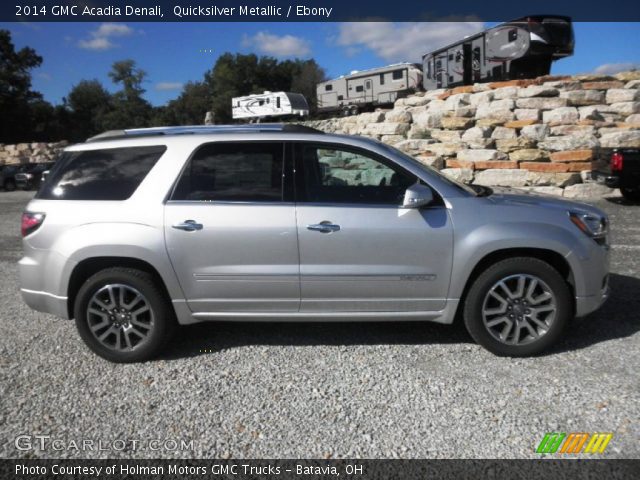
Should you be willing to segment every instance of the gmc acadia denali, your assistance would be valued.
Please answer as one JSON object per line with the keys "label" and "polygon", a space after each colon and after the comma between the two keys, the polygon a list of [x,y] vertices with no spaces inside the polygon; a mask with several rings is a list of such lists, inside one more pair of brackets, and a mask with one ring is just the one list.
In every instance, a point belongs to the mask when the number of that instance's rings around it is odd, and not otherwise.
{"label": "gmc acadia denali", "polygon": [[157,355],[177,325],[208,321],[321,321],[428,320],[448,324],[460,316],[473,339],[497,355],[522,356],[537,354],[558,340],[574,316],[583,316],[598,308],[608,296],[608,219],[600,209],[584,204],[508,190],[458,184],[388,145],[367,138],[326,134],[299,125],[257,124],[241,126],[175,127],[108,132],[66,149],[22,217],[24,257],[19,261],[22,297],[31,308],[75,321],[81,337],[96,354],[115,362],[139,362]]}

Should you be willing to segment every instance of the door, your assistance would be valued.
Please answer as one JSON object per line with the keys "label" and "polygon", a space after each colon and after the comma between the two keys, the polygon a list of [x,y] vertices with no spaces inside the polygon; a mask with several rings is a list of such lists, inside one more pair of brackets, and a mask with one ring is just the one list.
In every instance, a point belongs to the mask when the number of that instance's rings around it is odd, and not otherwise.
{"label": "door", "polygon": [[439,203],[425,209],[403,209],[401,205],[405,190],[417,181],[416,177],[386,159],[373,155],[367,151],[339,145],[300,143],[296,149],[296,209],[300,256],[301,312],[366,312],[437,311],[445,307],[452,261],[452,227],[446,208]]}
{"label": "door", "polygon": [[356,79],[351,79],[347,81],[348,87],[348,96],[350,100],[355,100],[358,102],[363,100],[365,95],[364,89],[365,89],[364,85],[364,81],[361,77]]}
{"label": "door", "polygon": [[465,43],[462,50],[463,74],[463,85],[471,85],[473,82],[473,66],[472,49],[470,43]]}
{"label": "door", "polygon": [[373,87],[371,78],[364,81],[365,95],[365,101],[368,102],[372,102],[373,100]]}
{"label": "door", "polygon": [[286,186],[290,181],[285,164],[283,143],[237,143],[214,143],[199,147],[185,168],[165,208],[165,236],[168,253],[191,310],[197,313],[272,311],[297,311],[299,307],[299,266],[294,204]]}

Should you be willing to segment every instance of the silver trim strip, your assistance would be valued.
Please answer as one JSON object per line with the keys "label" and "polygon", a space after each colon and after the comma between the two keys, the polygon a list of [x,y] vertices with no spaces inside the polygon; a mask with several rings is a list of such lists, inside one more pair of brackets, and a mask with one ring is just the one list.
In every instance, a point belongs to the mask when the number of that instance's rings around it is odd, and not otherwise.
{"label": "silver trim strip", "polygon": [[359,320],[370,321],[381,320],[388,321],[392,316],[394,320],[400,319],[405,320],[435,320],[443,315],[444,311],[427,311],[405,312],[382,311],[362,312],[339,311],[335,312],[203,312],[193,313],[192,317],[197,320],[218,320],[227,319],[231,321],[257,321],[261,320],[268,321],[294,321],[315,319],[322,320],[334,320],[338,321],[351,320]]}
{"label": "silver trim strip", "polygon": [[28,290],[30,289],[21,288],[20,291],[23,292],[31,294],[42,295],[57,299],[58,300],[66,300],[69,298],[66,296],[59,296],[48,292],[42,291]]}

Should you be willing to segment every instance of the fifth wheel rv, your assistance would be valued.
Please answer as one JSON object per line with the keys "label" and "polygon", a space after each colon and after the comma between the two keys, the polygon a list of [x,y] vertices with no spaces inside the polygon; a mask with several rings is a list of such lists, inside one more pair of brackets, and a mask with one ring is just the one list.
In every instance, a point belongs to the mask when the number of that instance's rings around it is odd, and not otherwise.
{"label": "fifth wheel rv", "polygon": [[383,67],[353,72],[351,74],[317,84],[317,91],[318,111],[323,112],[340,111],[343,116],[355,114],[364,109],[377,106],[393,104],[397,99],[410,93],[419,90],[422,82],[422,72],[419,65],[408,63],[401,63]]}
{"label": "fifth wheel rv", "polygon": [[268,117],[294,115],[305,116],[309,114],[309,107],[306,99],[302,94],[289,92],[273,92],[265,91],[264,93],[232,98],[232,115],[233,119],[255,119],[257,120]]}
{"label": "fifth wheel rv", "polygon": [[427,54],[423,55],[424,89],[446,88],[488,81],[494,81],[536,77],[549,74],[552,61],[561,58],[572,55],[574,48],[574,37],[570,17],[545,15],[525,17],[504,23],[450,45]]}

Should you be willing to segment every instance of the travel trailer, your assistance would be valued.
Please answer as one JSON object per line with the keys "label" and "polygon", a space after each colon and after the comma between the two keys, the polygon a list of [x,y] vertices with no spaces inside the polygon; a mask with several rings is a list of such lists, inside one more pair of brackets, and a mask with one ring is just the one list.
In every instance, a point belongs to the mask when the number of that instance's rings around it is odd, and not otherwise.
{"label": "travel trailer", "polygon": [[289,92],[273,92],[265,91],[264,93],[232,98],[232,115],[233,119],[254,119],[258,120],[263,118],[270,117],[293,115],[304,116],[309,115],[309,107],[306,99],[302,94]]}
{"label": "travel trailer", "polygon": [[504,23],[445,47],[423,55],[423,85],[425,89],[446,88],[488,81],[494,81],[536,77],[550,73],[551,62],[557,59],[572,55],[574,48],[574,36],[570,17],[550,16],[531,16]]}
{"label": "travel trailer", "polygon": [[422,81],[422,72],[419,65],[408,63],[402,63],[361,71],[355,71],[348,75],[317,84],[318,111],[323,112],[339,111],[344,115],[351,115],[368,108],[392,104],[399,98],[420,89]]}

